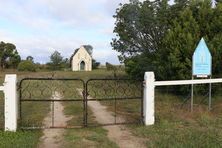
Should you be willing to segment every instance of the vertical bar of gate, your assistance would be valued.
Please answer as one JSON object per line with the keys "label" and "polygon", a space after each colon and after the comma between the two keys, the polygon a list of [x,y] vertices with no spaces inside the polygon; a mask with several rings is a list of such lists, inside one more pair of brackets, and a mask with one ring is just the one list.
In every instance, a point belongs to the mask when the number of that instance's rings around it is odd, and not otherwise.
{"label": "vertical bar of gate", "polygon": [[84,91],[83,89],[84,103],[85,112],[84,119],[85,117],[84,127],[87,127],[88,121],[87,122],[88,114],[88,107],[87,103],[88,99],[88,94],[87,96],[88,92],[88,80],[85,85],[85,82],[84,85]]}
{"label": "vertical bar of gate", "polygon": [[85,105],[85,101],[84,88],[84,83],[83,86],[82,97],[82,101],[83,105],[82,103],[83,107],[83,121],[82,125],[85,126],[85,112],[86,110]]}
{"label": "vertical bar of gate", "polygon": [[53,99],[51,103],[52,109],[52,127],[54,127],[54,101]]}
{"label": "vertical bar of gate", "polygon": [[23,80],[21,80],[19,84],[19,118],[22,123],[22,93],[21,88],[22,90],[22,84]]}
{"label": "vertical bar of gate", "polygon": [[[116,110],[116,97],[114,98],[115,110],[114,108],[115,112],[114,119],[115,125],[116,123],[116,115],[117,117]],[[115,94],[117,94],[117,90],[118,86],[117,87],[118,83],[119,82],[115,83],[117,81],[114,81],[114,83],[116,87],[115,92],[116,90]]]}
{"label": "vertical bar of gate", "polygon": [[117,117],[116,108],[116,97],[114,98],[115,100],[115,117],[114,121],[115,119],[115,125],[116,123],[116,115]]}

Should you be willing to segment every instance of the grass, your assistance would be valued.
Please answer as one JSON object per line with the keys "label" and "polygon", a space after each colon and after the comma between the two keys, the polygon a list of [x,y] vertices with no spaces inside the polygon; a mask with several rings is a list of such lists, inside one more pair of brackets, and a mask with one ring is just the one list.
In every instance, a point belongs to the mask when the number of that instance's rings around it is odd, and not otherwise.
{"label": "grass", "polygon": [[75,129],[67,130],[66,134],[65,135],[66,145],[63,147],[68,147],[66,148],[72,147],[75,145],[76,148],[85,148],[89,147],[104,148],[117,148],[118,146],[114,143],[110,141],[107,137],[107,131],[100,127],[93,127],[95,128],[91,128]]}
{"label": "grass", "polygon": [[[114,143],[110,142],[106,136],[106,131],[101,128],[97,128],[93,129],[66,130],[67,132],[65,136],[66,142],[66,147],[72,147],[73,142],[81,146],[88,145],[92,144],[97,147],[118,147]],[[112,77],[113,74],[104,70],[97,70],[90,72],[43,72],[19,72],[12,70],[8,71],[4,71],[0,73],[0,86],[4,81],[5,74],[17,74],[19,82],[22,78],[31,77],[45,77],[68,78],[81,78],[85,80],[85,81],[90,78],[103,78]],[[39,138],[43,135],[41,130],[19,130],[15,133],[11,132],[5,132],[2,130],[0,130],[0,147],[37,147],[39,142]],[[42,121],[45,116],[49,110],[49,104],[45,103],[29,102],[22,102],[22,114],[23,122],[19,125],[28,126],[42,126]],[[3,95],[4,94],[0,93],[0,128],[3,128],[4,124],[3,114],[4,108]],[[26,97],[24,99],[34,99],[39,98],[39,91],[32,91],[32,88],[28,87],[33,94],[31,98],[26,93]],[[74,92],[71,91],[63,95],[67,97],[77,92]],[[79,141],[75,141],[75,137],[79,137],[84,139],[82,139],[82,143],[79,143]],[[69,106],[68,108],[75,107],[78,111],[78,103],[73,106]],[[36,82],[31,82],[34,88],[37,84]],[[79,121],[76,122],[80,123],[82,120],[79,116]],[[46,93],[47,98],[50,96]],[[62,87],[61,86],[59,90],[60,92]],[[70,88],[76,86],[69,86]],[[121,72],[119,75],[123,75]],[[40,85],[43,83],[39,83],[38,85]],[[72,122],[70,120],[70,125]],[[75,120],[73,117],[73,121]],[[25,85],[27,84],[22,84]]]}
{"label": "grass", "polygon": [[[76,148],[89,147],[96,147],[101,148],[105,147],[110,148],[116,148],[117,146],[116,144],[110,141],[107,137],[107,131],[105,130],[101,127],[93,127],[89,128],[81,128],[71,129],[65,130],[64,140],[65,140],[63,147],[67,147],[68,148],[73,146],[74,144]],[[79,126],[83,125],[83,111],[82,102],[75,102],[73,103],[63,103],[63,104],[65,107],[64,111],[66,116],[72,116],[73,118],[69,121],[68,122],[68,126]],[[96,122],[93,117],[91,112],[89,109],[89,120],[96,124]]]}
{"label": "grass", "polygon": [[[214,91],[214,87],[221,88],[220,84],[213,87],[213,93],[212,99],[213,103],[213,109],[210,113],[207,109],[207,101],[205,101],[201,104],[199,104],[203,98],[199,93],[195,94],[195,105],[193,114],[189,110],[189,101],[181,109],[181,104],[185,96],[180,95],[176,95],[162,91],[155,91],[155,125],[151,126],[133,125],[128,126],[134,135],[143,138],[146,143],[147,147],[180,147],[216,147],[222,147],[222,106],[221,93]],[[107,137],[107,131],[99,127],[93,128],[74,129],[66,130],[65,136],[65,143],[64,147],[88,147],[118,147],[115,143],[111,142]],[[25,131],[19,130],[18,132],[14,133],[0,131],[0,147],[9,147],[13,145],[15,147],[36,147],[39,141],[39,137],[43,134],[40,130]],[[21,72],[16,72],[18,75],[20,80],[25,77],[51,77],[70,78],[80,78],[85,81],[90,78],[109,78],[113,76],[113,74],[104,70],[97,70],[90,72],[41,72],[37,73]],[[81,102],[74,102],[70,103],[64,103],[65,107],[65,114],[75,116],[69,121],[68,125],[75,125],[82,124],[83,120],[83,115],[82,114],[83,107]],[[126,100],[117,102],[118,108],[118,113],[122,116],[128,118],[126,113],[134,113],[138,115],[140,109],[140,103],[135,101],[129,101]],[[0,126],[3,126],[3,100],[0,98]],[[108,106],[108,109],[113,111],[114,101],[104,101],[103,104]],[[92,113],[89,109],[89,118],[90,122],[96,124]],[[4,72],[0,74],[0,82],[3,82],[4,76],[5,73],[16,73],[13,71],[10,72]],[[100,87],[98,85],[96,91],[108,88],[105,84]],[[41,123],[43,116],[36,116],[37,120]],[[47,108],[44,107],[38,110],[32,112],[42,111]],[[33,106],[29,105],[30,109],[37,108],[34,104]],[[73,93],[64,94],[64,96],[69,96]],[[105,94],[100,94],[96,96],[102,97]],[[125,73],[120,73],[121,78]],[[76,99],[81,96],[75,95]],[[78,87],[76,85],[69,87]],[[108,91],[107,94],[112,93]],[[47,110],[43,111],[47,113]]]}
{"label": "grass", "polygon": [[[92,98],[100,101],[100,103],[108,107],[108,110],[112,111],[113,115],[117,117],[116,120],[110,123],[105,123],[107,124],[122,123],[141,123],[141,102],[142,97],[141,90],[142,90],[141,85],[141,81],[135,81],[123,80],[119,79],[121,80],[94,80],[89,82],[87,86],[89,95]],[[120,117],[124,117],[124,121],[120,119]],[[140,98],[135,98],[138,97]]]}
{"label": "grass", "polygon": [[[72,147],[74,144],[76,148],[89,147],[96,147],[101,148],[105,147],[110,148],[114,148],[118,147],[115,143],[111,142],[107,137],[107,131],[105,130],[101,127],[94,127],[92,128],[85,128],[69,129],[65,131],[64,139],[65,141],[63,147],[68,147],[66,148]],[[82,101],[76,101],[72,102],[63,102],[65,115],[70,116],[72,116],[72,120],[68,121],[68,126],[82,126],[84,125],[83,120],[84,117],[83,112],[84,108],[83,103]],[[74,98],[79,99],[83,99],[83,95],[82,97],[81,92],[83,90],[82,85],[78,85],[78,83],[71,88],[76,89],[74,90],[80,89],[77,93],[76,90],[74,95],[73,93]],[[88,106],[88,120],[94,125],[98,125],[98,124],[95,120],[95,118],[92,113],[92,112]],[[108,75],[104,74],[100,74],[99,78],[100,77],[105,77]],[[81,78],[86,80],[87,78],[83,76]],[[64,99],[67,98],[66,94],[65,96],[64,94]],[[98,77],[93,77],[96,78]]]}
{"label": "grass", "polygon": [[207,106],[204,104],[198,105],[194,107],[194,111],[192,114],[189,110],[189,108],[180,108],[182,101],[181,97],[173,95],[174,94],[156,92],[155,103],[155,125],[151,126],[130,126],[131,130],[135,135],[146,139],[146,143],[147,147],[173,147],[180,148],[187,147],[221,147],[222,145],[222,119],[221,112],[219,113],[213,112],[215,111],[210,112],[207,110]]}
{"label": "grass", "polygon": [[5,148],[11,148],[11,147],[15,148],[19,148],[23,147],[24,148],[33,147],[37,147],[39,141],[40,135],[41,137],[41,132],[40,130],[36,130],[32,131],[26,130],[24,131],[20,130],[15,133],[12,132],[8,132],[0,131],[0,147]]}

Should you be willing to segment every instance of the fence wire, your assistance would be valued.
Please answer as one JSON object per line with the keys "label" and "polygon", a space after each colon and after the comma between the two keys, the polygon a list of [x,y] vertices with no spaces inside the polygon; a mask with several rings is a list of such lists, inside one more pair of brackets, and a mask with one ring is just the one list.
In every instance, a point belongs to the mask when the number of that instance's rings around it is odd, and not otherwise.
{"label": "fence wire", "polygon": [[[185,110],[190,111],[191,105],[191,85],[185,85],[183,86],[157,86],[155,89],[155,100],[157,104],[160,103],[164,103],[165,105],[169,105],[177,109],[181,109]],[[209,84],[195,84],[193,88],[193,105],[194,111],[197,110],[206,110],[206,112],[209,108],[209,101],[210,103],[209,96]],[[214,111],[222,113],[222,108],[221,110],[222,104],[222,83],[215,83],[211,84],[211,111],[214,112]]]}

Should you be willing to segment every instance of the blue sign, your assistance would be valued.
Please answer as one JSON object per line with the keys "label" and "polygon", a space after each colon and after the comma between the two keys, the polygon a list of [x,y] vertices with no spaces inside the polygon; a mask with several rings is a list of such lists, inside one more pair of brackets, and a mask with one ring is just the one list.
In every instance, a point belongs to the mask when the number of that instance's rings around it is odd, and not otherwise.
{"label": "blue sign", "polygon": [[199,43],[195,51],[194,50],[193,59],[192,70],[192,74],[196,76],[207,76],[211,75],[212,59],[211,55],[207,46],[203,38],[202,38]]}

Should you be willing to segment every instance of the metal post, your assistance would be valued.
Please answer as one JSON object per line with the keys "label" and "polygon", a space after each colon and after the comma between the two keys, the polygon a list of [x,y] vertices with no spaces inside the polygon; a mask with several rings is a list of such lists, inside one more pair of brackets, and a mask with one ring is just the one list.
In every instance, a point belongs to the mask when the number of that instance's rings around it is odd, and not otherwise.
{"label": "metal post", "polygon": [[[194,88],[194,84],[191,84],[191,104],[190,109],[192,113],[193,111],[193,100]],[[194,78],[194,76],[192,76],[192,81]]]}
{"label": "metal post", "polygon": [[85,112],[84,116],[85,122],[84,123],[84,127],[87,127],[88,125],[88,82],[85,84],[84,82],[83,98],[84,96],[83,100],[84,98],[84,104]]}
{"label": "metal post", "polygon": [[[210,82],[209,84],[209,105],[208,103],[209,107],[208,105],[209,112],[211,110],[212,98],[211,94],[211,90],[212,86]],[[210,78],[211,80],[211,75]]]}
{"label": "metal post", "polygon": [[116,96],[114,102],[115,100],[114,104],[115,102],[115,116],[114,114],[115,118],[115,120],[114,118],[115,122],[114,120],[115,124],[116,124],[116,115],[117,117],[116,110]]}
{"label": "metal post", "polygon": [[[51,107],[52,108],[52,127],[54,127],[54,100],[51,102],[52,107]],[[53,98],[54,99],[54,98]]]}

